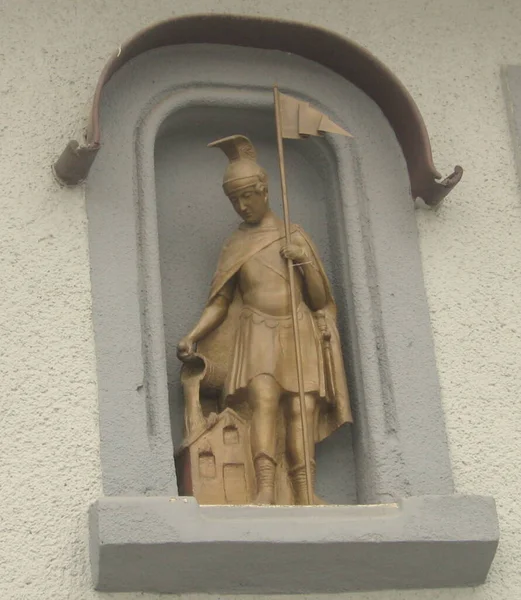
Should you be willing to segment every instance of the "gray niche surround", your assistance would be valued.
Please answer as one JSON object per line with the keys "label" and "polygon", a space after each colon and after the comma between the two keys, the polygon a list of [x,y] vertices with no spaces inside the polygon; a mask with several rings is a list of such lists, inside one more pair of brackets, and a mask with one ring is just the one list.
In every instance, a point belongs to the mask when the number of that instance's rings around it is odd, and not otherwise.
{"label": "gray niche surround", "polygon": [[[415,217],[405,162],[392,129],[374,102],[341,76],[301,57],[275,51],[200,44],[166,47],[139,55],[117,72],[104,88],[100,109],[104,140],[86,184],[94,321],[98,368],[103,494],[90,510],[90,544],[94,586],[103,591],[242,593],[319,593],[377,589],[476,586],[484,581],[494,555],[499,535],[493,498],[457,495],[454,491],[419,252]],[[318,244],[333,284],[355,416],[353,429],[343,428],[318,448],[319,492],[332,504],[322,507],[233,507],[199,506],[193,498],[179,497],[173,455],[181,434],[181,401],[174,345],[201,311],[221,243],[237,222],[220,188],[225,158],[205,145],[219,136],[243,133],[251,137],[270,176],[270,196],[275,209],[280,209],[271,87],[274,81],[286,92],[313,103],[355,136],[353,140],[332,137],[287,143],[288,188],[293,221],[302,223]]]}

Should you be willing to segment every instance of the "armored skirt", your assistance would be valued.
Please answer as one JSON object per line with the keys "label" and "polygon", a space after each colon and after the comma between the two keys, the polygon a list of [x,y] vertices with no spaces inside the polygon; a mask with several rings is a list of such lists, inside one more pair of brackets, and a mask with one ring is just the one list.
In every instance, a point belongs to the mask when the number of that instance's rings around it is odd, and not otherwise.
{"label": "armored skirt", "polygon": [[[231,362],[224,390],[226,398],[244,389],[254,377],[262,374],[271,375],[286,393],[295,394],[299,392],[296,365],[295,342],[291,315],[280,317],[265,314],[244,304],[239,316]],[[322,397],[325,397],[325,380],[320,335],[312,313],[303,302],[297,310],[305,392],[315,393]]]}

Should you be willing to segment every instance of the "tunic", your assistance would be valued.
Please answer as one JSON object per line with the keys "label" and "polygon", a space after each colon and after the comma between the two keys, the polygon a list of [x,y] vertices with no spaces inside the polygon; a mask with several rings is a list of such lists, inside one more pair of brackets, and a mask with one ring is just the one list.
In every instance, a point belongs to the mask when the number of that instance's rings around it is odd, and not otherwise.
{"label": "tunic", "polygon": [[[225,396],[230,396],[245,388],[254,377],[263,374],[271,375],[286,393],[298,394],[295,341],[291,313],[280,315],[269,314],[250,304],[244,304],[244,297],[243,304],[239,315],[232,357],[225,385]],[[247,260],[241,267],[236,277],[236,284],[241,294],[251,298],[251,290],[264,280],[269,280],[270,284],[276,286],[282,297],[289,296],[289,282],[287,262],[281,257],[280,252],[283,240],[277,239]],[[306,303],[302,301],[298,307],[297,313],[304,380],[304,392],[316,392],[321,396],[325,396],[325,388],[322,351],[318,329],[312,314]],[[302,286],[301,277],[296,277],[295,281],[298,291]],[[230,294],[231,286],[224,292]],[[281,309],[291,310],[289,305]]]}

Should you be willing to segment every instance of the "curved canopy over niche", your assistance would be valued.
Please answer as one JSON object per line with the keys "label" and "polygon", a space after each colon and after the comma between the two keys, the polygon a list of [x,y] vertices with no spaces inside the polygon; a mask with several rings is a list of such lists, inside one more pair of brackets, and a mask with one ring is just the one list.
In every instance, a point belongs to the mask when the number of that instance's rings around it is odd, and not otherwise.
{"label": "curved canopy over niche", "polygon": [[101,144],[99,114],[101,93],[105,85],[118,70],[129,61],[151,49],[172,45],[203,43],[221,44],[277,50],[292,53],[316,62],[332,70],[357,86],[376,102],[390,123],[400,144],[406,160],[413,198],[421,197],[430,207],[439,204],[461,178],[463,170],[458,165],[450,176],[440,182],[441,174],[434,168],[428,134],[419,110],[404,86],[384,65],[366,50],[354,42],[315,26],[265,18],[224,15],[197,15],[170,19],[142,30],[119,48],[106,65],[99,78],[95,92],[84,145],[74,140],[70,142],[54,165],[55,174],[63,184],[75,185],[86,178]]}

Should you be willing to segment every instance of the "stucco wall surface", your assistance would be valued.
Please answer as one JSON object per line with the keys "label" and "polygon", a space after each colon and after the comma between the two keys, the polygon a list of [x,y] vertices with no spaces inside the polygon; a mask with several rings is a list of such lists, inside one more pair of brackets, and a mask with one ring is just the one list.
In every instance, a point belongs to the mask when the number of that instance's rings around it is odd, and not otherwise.
{"label": "stucco wall surface", "polygon": [[[101,495],[94,344],[91,325],[89,268],[83,188],[61,189],[52,178],[50,166],[69,138],[77,136],[100,69],[118,44],[149,23],[176,15],[198,12],[229,12],[297,19],[328,27],[366,46],[400,77],[418,103],[430,132],[436,166],[446,174],[459,162],[466,170],[464,179],[438,211],[418,211],[423,262],[457,492],[495,496],[503,535],[487,584],[479,589],[374,593],[343,596],[359,600],[517,600],[521,592],[521,525],[518,472],[521,459],[521,403],[517,402],[521,381],[521,333],[519,291],[521,287],[521,199],[500,80],[500,64],[521,62],[521,4],[516,0],[394,0],[263,1],[153,0],[142,1],[0,0],[0,285],[0,598],[7,600],[109,598],[91,590],[87,545],[87,507]],[[120,600],[152,599],[157,596],[122,593]]]}

